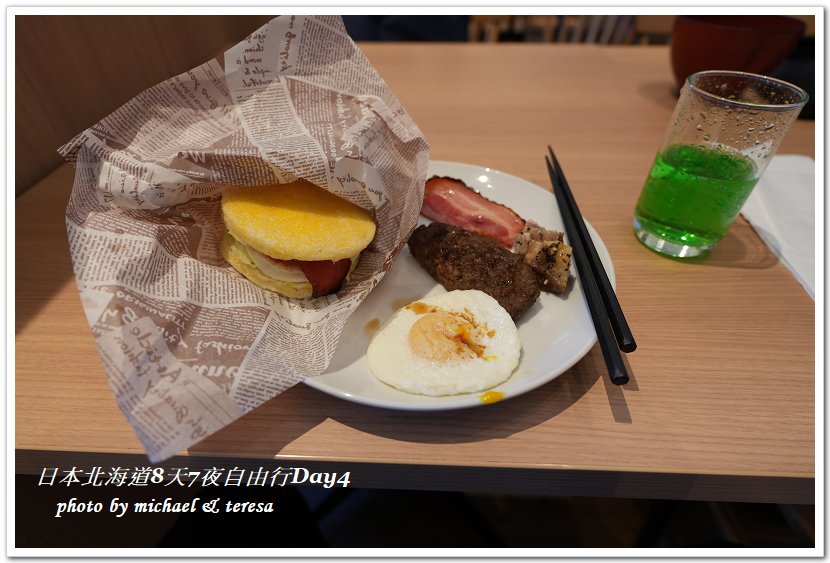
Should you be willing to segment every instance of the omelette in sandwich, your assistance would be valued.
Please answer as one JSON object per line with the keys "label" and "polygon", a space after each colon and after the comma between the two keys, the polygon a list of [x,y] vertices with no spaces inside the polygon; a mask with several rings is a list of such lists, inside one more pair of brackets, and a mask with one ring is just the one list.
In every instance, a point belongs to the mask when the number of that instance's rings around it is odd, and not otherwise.
{"label": "omelette in sandwich", "polygon": [[230,265],[258,286],[292,298],[318,297],[336,292],[356,265],[360,254],[373,239],[376,227],[371,215],[359,207],[305,180],[299,180],[288,184],[261,186],[231,186],[222,193],[221,211],[227,232],[220,243],[221,253]]}

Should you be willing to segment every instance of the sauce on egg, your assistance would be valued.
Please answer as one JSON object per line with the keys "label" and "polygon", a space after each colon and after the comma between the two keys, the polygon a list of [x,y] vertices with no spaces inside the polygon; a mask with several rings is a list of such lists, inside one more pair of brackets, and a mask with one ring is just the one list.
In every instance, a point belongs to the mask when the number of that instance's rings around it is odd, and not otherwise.
{"label": "sauce on egg", "polygon": [[436,311],[436,309],[419,301],[417,301],[406,305],[405,309],[409,310],[418,315],[434,312]]}
{"label": "sauce on egg", "polygon": [[451,360],[472,359],[481,357],[486,347],[475,341],[472,335],[473,326],[463,318],[444,311],[435,311],[423,314],[412,326],[409,332],[408,339],[413,352],[417,355],[429,360],[439,362],[446,362]]}
{"label": "sauce on egg", "polygon": [[505,395],[501,392],[497,391],[488,391],[479,396],[480,401],[485,404],[489,404],[501,401]]}
{"label": "sauce on egg", "polygon": [[364,325],[364,330],[365,334],[369,336],[373,334],[379,327],[381,323],[380,319],[376,318],[373,318]]}
{"label": "sauce on egg", "polygon": [[393,300],[391,304],[393,310],[397,310],[405,307],[406,305],[412,303],[419,298],[416,296],[409,298],[401,298]]}

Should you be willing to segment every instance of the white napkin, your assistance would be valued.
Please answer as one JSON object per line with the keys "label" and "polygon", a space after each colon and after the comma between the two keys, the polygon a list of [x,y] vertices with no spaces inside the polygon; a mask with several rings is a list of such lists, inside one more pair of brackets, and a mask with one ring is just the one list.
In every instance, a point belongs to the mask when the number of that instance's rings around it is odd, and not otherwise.
{"label": "white napkin", "polygon": [[814,288],[815,282],[815,161],[811,158],[799,155],[776,155],[771,161],[742,209],[741,213],[750,223],[771,250],[791,272],[814,300]]}

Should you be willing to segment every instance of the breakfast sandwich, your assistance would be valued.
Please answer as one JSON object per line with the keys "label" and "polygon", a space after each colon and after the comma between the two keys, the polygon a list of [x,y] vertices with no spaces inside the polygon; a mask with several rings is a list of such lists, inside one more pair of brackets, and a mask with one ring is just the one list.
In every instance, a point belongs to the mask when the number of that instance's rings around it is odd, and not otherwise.
{"label": "breakfast sandwich", "polygon": [[221,206],[222,215],[227,231],[221,242],[221,253],[231,266],[260,287],[294,298],[318,297],[336,292],[356,265],[360,254],[374,238],[376,227],[370,214],[359,207],[305,180],[286,184],[261,186],[231,186],[223,192]]}

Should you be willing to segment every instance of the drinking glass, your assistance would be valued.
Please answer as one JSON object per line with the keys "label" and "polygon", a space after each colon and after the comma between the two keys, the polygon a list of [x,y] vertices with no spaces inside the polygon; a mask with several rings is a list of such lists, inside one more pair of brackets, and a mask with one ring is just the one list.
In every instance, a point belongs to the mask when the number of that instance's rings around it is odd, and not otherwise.
{"label": "drinking glass", "polygon": [[684,84],[665,138],[656,156],[636,206],[634,217],[634,231],[639,240],[650,249],[674,257],[695,257],[709,252],[725,235],[793,122],[808,99],[807,93],[797,86],[769,77],[745,72],[712,70],[691,74]]}

